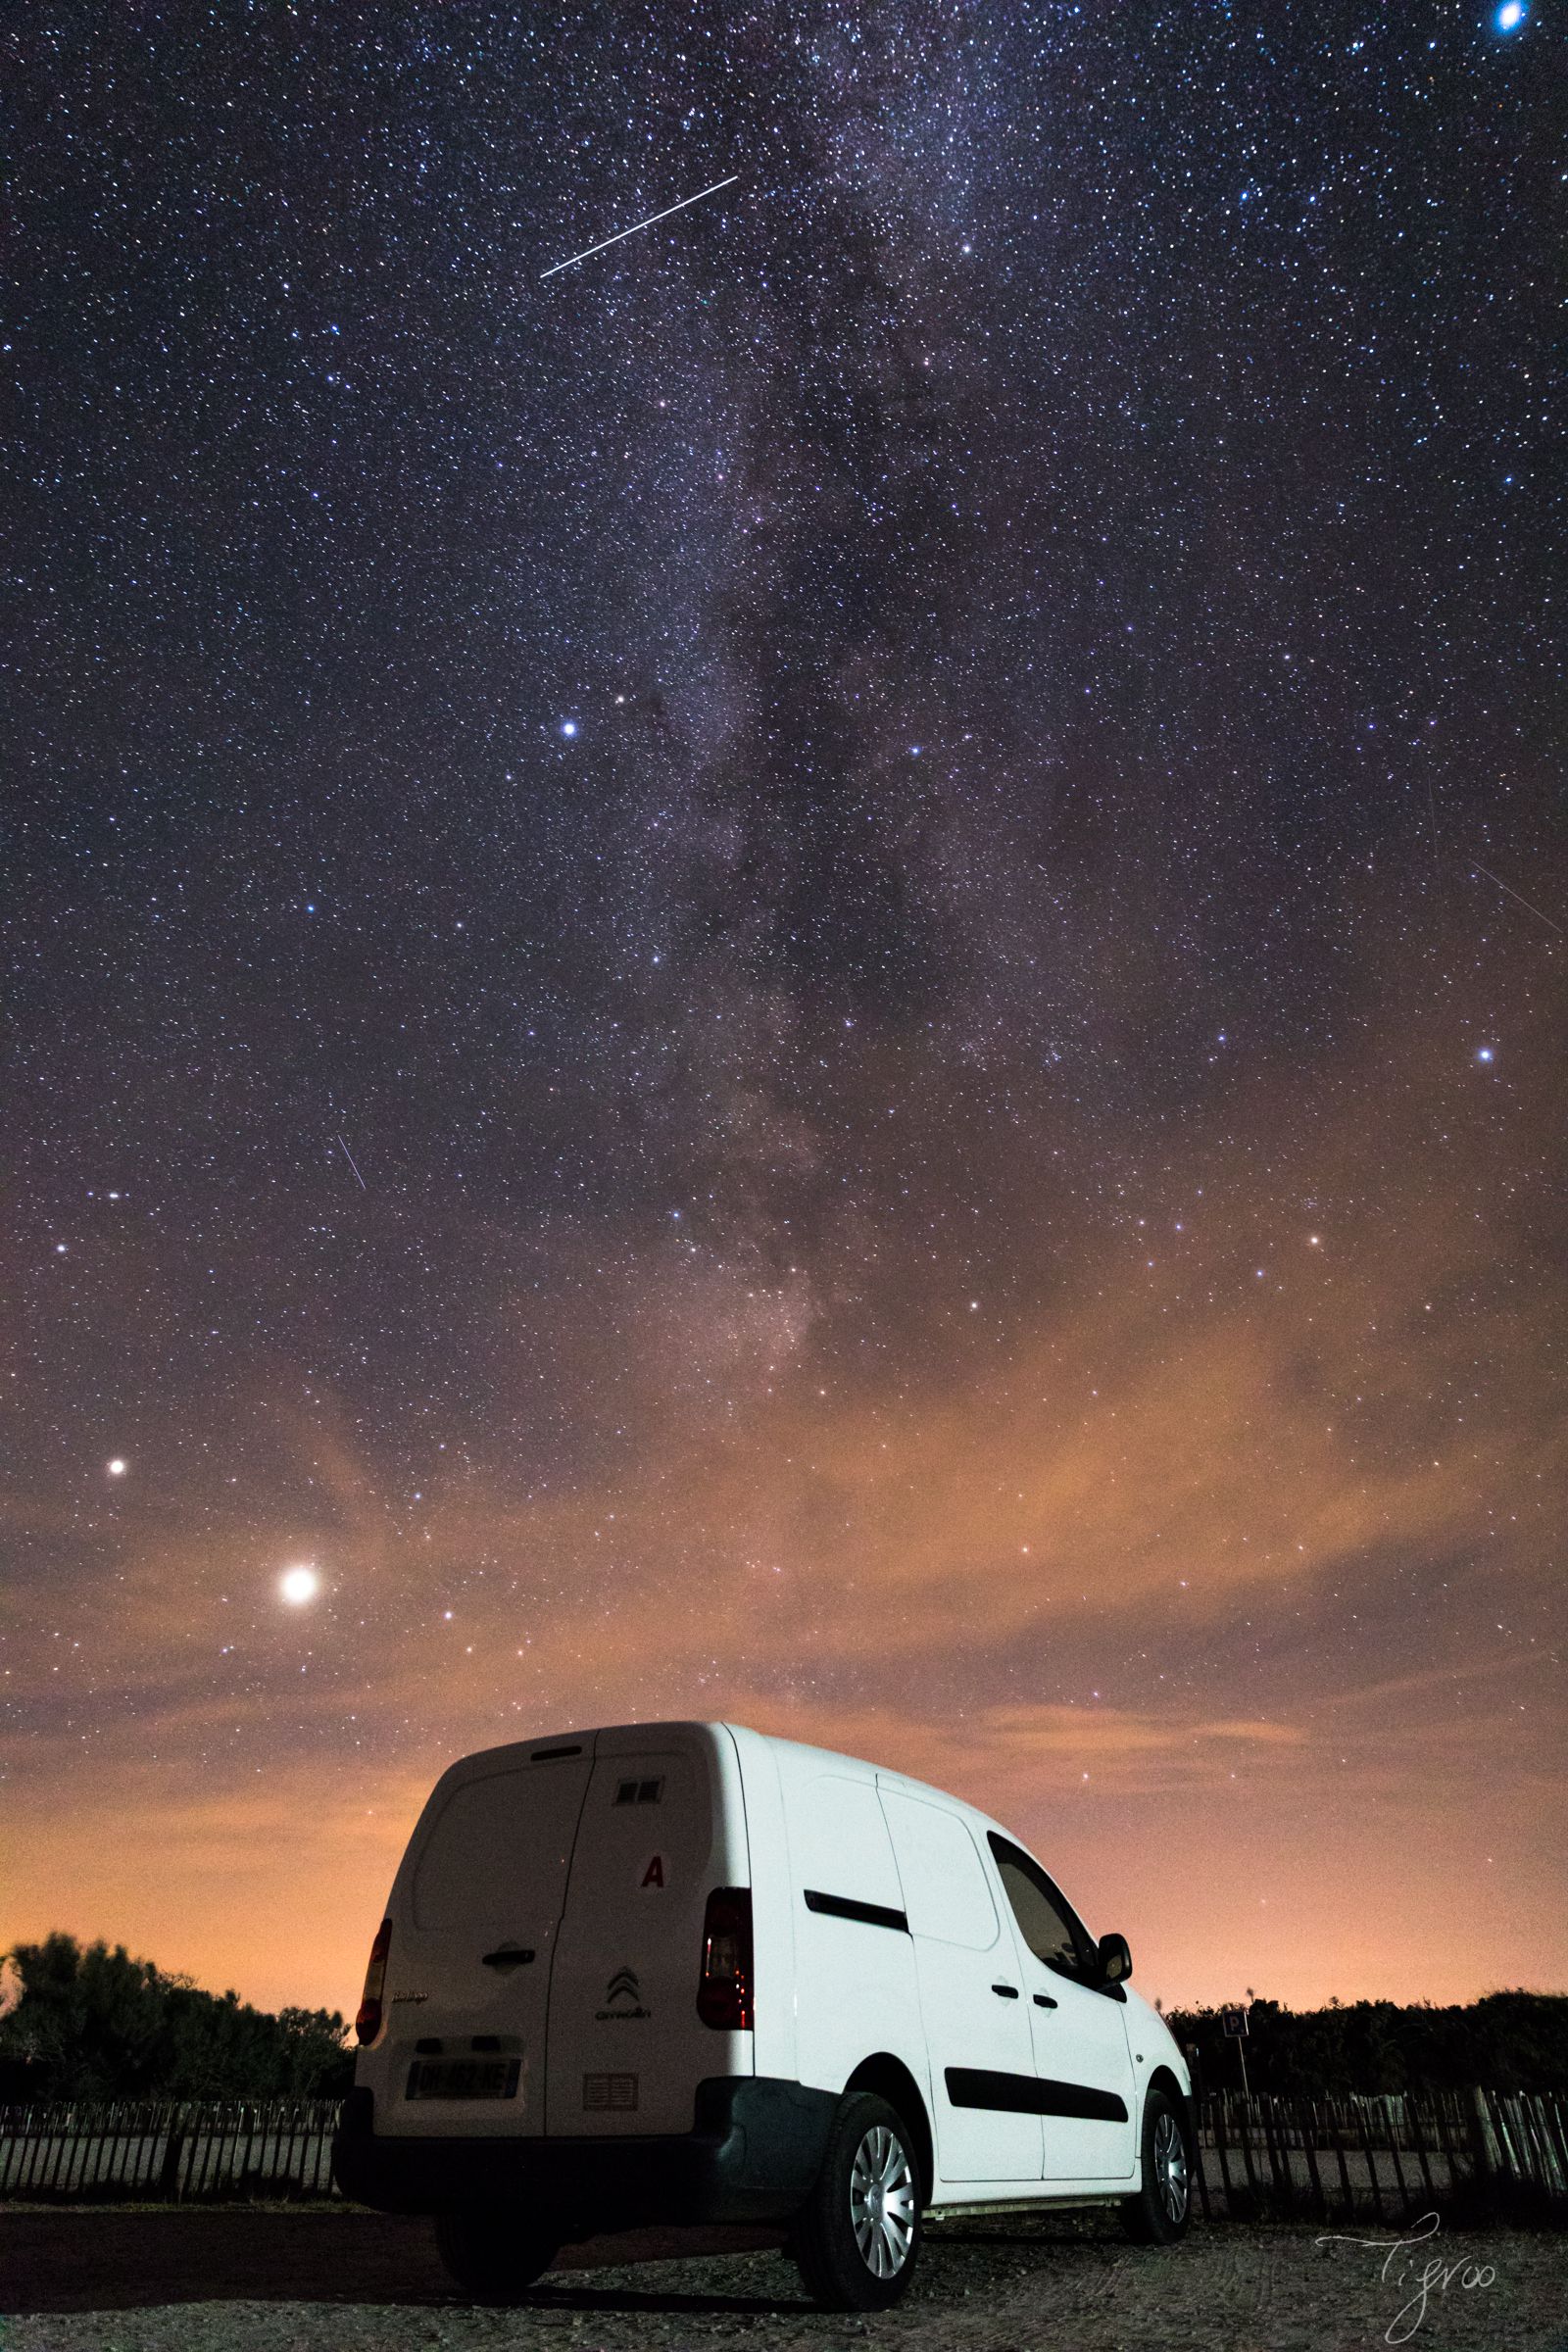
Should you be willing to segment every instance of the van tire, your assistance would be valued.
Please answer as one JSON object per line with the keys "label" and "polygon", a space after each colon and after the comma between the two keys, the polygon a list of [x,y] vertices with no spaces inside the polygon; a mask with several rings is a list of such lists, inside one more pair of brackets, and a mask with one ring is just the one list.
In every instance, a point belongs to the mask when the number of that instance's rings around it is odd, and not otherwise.
{"label": "van tire", "polygon": [[436,2242],[443,2264],[454,2280],[478,2304],[507,2305],[520,2301],[555,2259],[562,2241],[558,2232],[537,2218],[507,2207],[475,2206],[436,2216]]}
{"label": "van tire", "polygon": [[[915,2268],[921,2243],[920,2174],[914,2134],[890,2103],[871,2092],[849,2093],[841,2100],[813,2189],[796,2219],[791,2243],[806,2286],[820,2308],[837,2311],[873,2311],[889,2308],[906,2292]],[[867,2197],[881,2194],[880,2211],[870,2212]],[[857,2230],[857,2209],[862,2215],[859,2236]]]}
{"label": "van tire", "polygon": [[1124,2230],[1136,2243],[1170,2245],[1185,2235],[1190,2224],[1194,2152],[1187,2120],[1177,2102],[1158,2086],[1150,2089],[1145,2104],[1141,2141],[1140,2188],[1137,2194],[1122,2201],[1121,2211]]}

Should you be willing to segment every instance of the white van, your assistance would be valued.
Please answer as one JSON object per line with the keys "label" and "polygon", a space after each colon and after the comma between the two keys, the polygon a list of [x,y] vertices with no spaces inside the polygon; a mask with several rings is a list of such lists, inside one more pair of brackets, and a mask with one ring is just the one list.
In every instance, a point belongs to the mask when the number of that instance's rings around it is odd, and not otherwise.
{"label": "white van", "polygon": [[1188,2072],[1168,2030],[1126,1982],[1132,1963],[1122,1936],[1092,1937],[1047,1872],[1006,1831],[948,1794],[869,1764],[722,1723],[663,1723],[578,1732],[475,1753],[444,1774],[416,1825],[376,1936],[357,2026],[362,2047],[334,2156],[344,2193],[387,2210],[433,2213],[448,2269],[477,2298],[506,2301],[522,2294],[566,2241],[654,2221],[783,2223],[809,2290],[829,2309],[890,2305],[909,2282],[926,2213],[1116,2203],[1135,2235],[1169,2242],[1186,2230],[1192,2151]]}

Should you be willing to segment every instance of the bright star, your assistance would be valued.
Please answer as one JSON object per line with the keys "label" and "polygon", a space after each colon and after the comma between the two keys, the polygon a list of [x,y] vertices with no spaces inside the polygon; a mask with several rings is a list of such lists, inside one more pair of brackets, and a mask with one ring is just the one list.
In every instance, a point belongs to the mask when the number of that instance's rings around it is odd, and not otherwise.
{"label": "bright star", "polygon": [[568,719],[562,722],[560,730],[562,736],[567,739],[573,739],[578,733],[577,721]]}
{"label": "bright star", "polygon": [[113,1457],[107,1464],[107,1471],[110,1476],[118,1478],[125,1474],[127,1466],[126,1461],[122,1457]]}
{"label": "bright star", "polygon": [[1488,1046],[1478,1049],[1476,1058],[1483,1063],[1491,1063],[1494,1057],[1494,1049]]}
{"label": "bright star", "polygon": [[279,1591],[284,1600],[293,1606],[302,1606],[313,1600],[319,1592],[319,1580],[314,1569],[307,1565],[299,1565],[286,1570],[279,1581]]}
{"label": "bright star", "polygon": [[1503,0],[1503,4],[1496,8],[1494,20],[1495,27],[1501,33],[1510,33],[1520,28],[1528,14],[1527,0]]}

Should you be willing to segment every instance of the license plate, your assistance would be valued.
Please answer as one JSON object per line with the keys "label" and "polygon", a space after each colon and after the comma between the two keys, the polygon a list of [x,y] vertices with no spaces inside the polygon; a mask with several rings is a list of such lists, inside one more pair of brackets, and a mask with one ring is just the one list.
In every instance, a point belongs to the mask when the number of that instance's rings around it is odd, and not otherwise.
{"label": "license plate", "polygon": [[514,2058],[416,2059],[411,2065],[405,2095],[408,2100],[438,2099],[506,2099],[516,2095],[521,2060]]}

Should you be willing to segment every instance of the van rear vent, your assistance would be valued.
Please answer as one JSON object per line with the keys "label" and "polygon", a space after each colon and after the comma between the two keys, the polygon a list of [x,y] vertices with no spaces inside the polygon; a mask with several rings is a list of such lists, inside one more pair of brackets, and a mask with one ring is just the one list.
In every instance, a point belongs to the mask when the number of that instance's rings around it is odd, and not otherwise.
{"label": "van rear vent", "polygon": [[640,1780],[628,1779],[618,1783],[614,1799],[615,1807],[658,1803],[661,1799],[663,1783],[661,1778]]}
{"label": "van rear vent", "polygon": [[574,1744],[545,1748],[531,1752],[530,1761],[534,1762],[563,1759],[581,1755],[583,1750],[580,1744]]}
{"label": "van rear vent", "polygon": [[631,2073],[608,2073],[604,2074],[586,2074],[583,2079],[583,2107],[585,2112],[635,2112],[638,2107],[638,2076]]}

